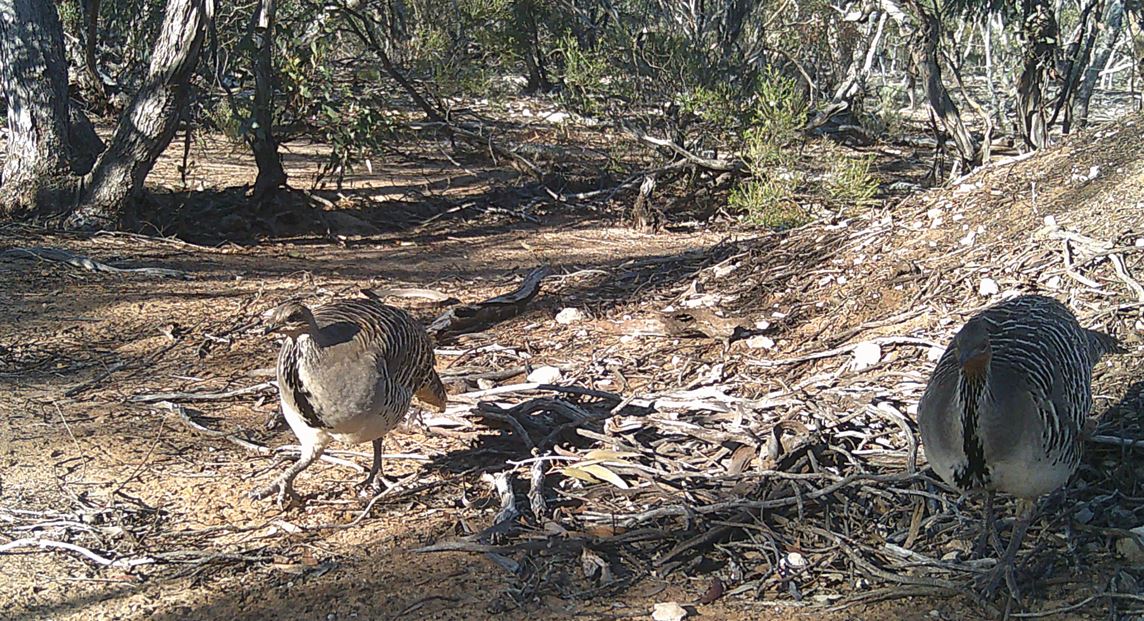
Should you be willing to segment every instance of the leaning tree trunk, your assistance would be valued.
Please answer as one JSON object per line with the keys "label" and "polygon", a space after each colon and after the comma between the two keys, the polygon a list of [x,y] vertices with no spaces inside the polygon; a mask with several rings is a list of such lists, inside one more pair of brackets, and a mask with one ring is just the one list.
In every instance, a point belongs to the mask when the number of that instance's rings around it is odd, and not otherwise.
{"label": "leaning tree trunk", "polygon": [[938,46],[941,34],[941,25],[939,19],[930,13],[915,0],[908,0],[908,4],[918,21],[919,27],[915,35],[918,40],[912,47],[912,56],[933,114],[941,122],[945,129],[953,138],[959,156],[960,170],[965,171],[972,167],[979,159],[979,149],[965,125],[942,80],[938,54]]}
{"label": "leaning tree trunk", "polygon": [[257,203],[270,198],[275,191],[286,184],[287,176],[282,166],[277,143],[273,135],[273,68],[272,64],[275,0],[261,0],[255,10],[251,23],[250,30],[253,41],[255,86],[253,120],[250,142],[258,169],[252,197]]}
{"label": "leaning tree trunk", "polygon": [[1124,14],[1124,2],[1120,0],[1112,0],[1107,8],[1107,14],[1101,36],[1092,60],[1088,66],[1078,88],[1073,105],[1073,123],[1078,130],[1086,127],[1090,101],[1101,73],[1105,68],[1122,31]]}
{"label": "leaning tree trunk", "polygon": [[1057,23],[1049,0],[1025,0],[1023,28],[1026,48],[1023,68],[1017,83],[1017,101],[1018,129],[1027,146],[1038,150],[1047,144],[1047,126],[1044,107],[1044,84],[1046,72],[1051,65],[1057,41]]}
{"label": "leaning tree trunk", "polygon": [[7,105],[8,142],[0,189],[0,216],[9,217],[16,214],[53,206],[67,200],[70,184],[68,125],[67,71],[61,23],[53,3],[42,0],[0,0],[0,54],[2,89]]}
{"label": "leaning tree trunk", "polygon": [[88,100],[89,105],[100,111],[106,111],[110,103],[106,87],[98,73],[96,50],[97,52],[99,15],[101,0],[85,0],[83,4],[84,12],[84,42],[80,84]]}
{"label": "leaning tree trunk", "polygon": [[516,0],[510,5],[515,24],[515,28],[512,34],[519,52],[524,59],[528,74],[525,91],[531,93],[549,91],[552,85],[548,77],[540,44],[538,26],[536,19],[537,6],[535,0]]}
{"label": "leaning tree trunk", "polygon": [[845,77],[833,95],[832,103],[847,101],[862,93],[866,90],[866,84],[872,69],[873,63],[879,51],[881,40],[889,14],[882,12],[874,11],[867,15],[867,30],[866,34],[851,51],[851,60]]}
{"label": "leaning tree trunk", "polygon": [[879,49],[882,36],[890,14],[875,10],[864,16],[868,31],[849,52],[850,60],[846,75],[834,92],[830,103],[820,109],[813,119],[808,122],[807,129],[815,129],[827,123],[831,118],[848,110],[853,110],[857,101],[865,94],[867,81],[872,70],[872,66]]}
{"label": "leaning tree trunk", "polygon": [[214,14],[215,0],[169,0],[157,40],[154,47],[148,72],[140,89],[128,107],[107,150],[100,156],[88,180],[87,189],[78,207],[66,221],[65,226],[86,229],[114,228],[126,219],[129,204],[141,196],[146,178],[158,157],[172,139],[177,127],[178,117],[188,98],[188,80],[196,65],[207,24]]}
{"label": "leaning tree trunk", "polygon": [[1101,26],[1100,17],[1104,10],[1104,0],[1089,0],[1082,8],[1073,39],[1060,54],[1065,61],[1064,66],[1067,70],[1061,73],[1063,82],[1056,97],[1052,114],[1045,125],[1050,128],[1057,123],[1058,117],[1064,112],[1061,122],[1062,133],[1066,134],[1071,133],[1073,105],[1078,88],[1086,67],[1089,65]]}

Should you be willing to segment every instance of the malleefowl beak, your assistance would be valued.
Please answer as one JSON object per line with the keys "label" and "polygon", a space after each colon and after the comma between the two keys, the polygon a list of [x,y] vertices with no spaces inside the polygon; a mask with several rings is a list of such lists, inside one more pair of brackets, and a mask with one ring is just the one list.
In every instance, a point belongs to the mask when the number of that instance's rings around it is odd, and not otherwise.
{"label": "malleefowl beak", "polygon": [[263,336],[267,336],[278,332],[282,326],[281,322],[274,320],[275,309],[270,309],[262,313],[262,318],[265,322],[265,323],[262,333]]}

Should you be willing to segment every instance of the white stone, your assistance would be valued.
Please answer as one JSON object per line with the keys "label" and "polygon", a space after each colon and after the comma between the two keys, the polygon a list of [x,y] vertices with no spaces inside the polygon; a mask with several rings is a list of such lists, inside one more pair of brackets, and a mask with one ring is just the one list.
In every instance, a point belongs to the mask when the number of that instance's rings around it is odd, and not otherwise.
{"label": "white stone", "polygon": [[581,321],[585,318],[584,314],[580,309],[568,307],[559,311],[555,317],[556,322],[560,324],[565,325]]}
{"label": "white stone", "polygon": [[562,376],[562,372],[559,368],[552,366],[542,366],[534,369],[527,377],[527,381],[531,383],[538,383],[549,384],[554,383],[560,380]]}
{"label": "white stone", "polygon": [[881,348],[878,344],[871,342],[864,342],[857,345],[852,353],[853,358],[852,365],[852,369],[856,371],[861,371],[871,367],[880,361],[882,353]]}
{"label": "white stone", "polygon": [[688,613],[678,602],[664,602],[662,603],[656,603],[653,608],[652,617],[653,621],[680,621],[686,617]]}
{"label": "white stone", "polygon": [[986,297],[996,295],[1000,291],[998,283],[994,280],[990,278],[983,278],[980,283],[979,288],[979,295]]}
{"label": "white stone", "polygon": [[1129,531],[1137,537],[1123,537],[1117,540],[1116,545],[1116,551],[1128,562],[1134,565],[1144,565],[1144,548],[1137,542],[1137,538],[1144,536],[1144,526],[1139,526]]}
{"label": "white stone", "polygon": [[797,569],[805,567],[808,563],[806,558],[801,554],[797,552],[792,552],[787,554],[785,561],[787,566]]}
{"label": "white stone", "polygon": [[773,339],[763,335],[756,335],[745,340],[747,346],[753,349],[773,349],[775,345]]}

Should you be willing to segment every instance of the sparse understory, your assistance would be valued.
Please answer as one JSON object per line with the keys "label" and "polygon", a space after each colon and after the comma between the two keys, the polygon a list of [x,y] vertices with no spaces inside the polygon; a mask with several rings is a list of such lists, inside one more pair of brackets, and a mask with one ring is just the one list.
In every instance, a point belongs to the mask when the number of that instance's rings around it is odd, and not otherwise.
{"label": "sparse understory", "polygon": [[[1144,300],[1139,203],[1144,200],[1144,173],[1136,156],[1144,126],[1131,116],[1032,157],[999,162],[951,187],[777,232],[739,234],[694,223],[646,233],[630,226],[624,202],[527,202],[528,192],[497,168],[412,157],[348,177],[343,191],[313,189],[325,211],[299,206],[253,230],[249,219],[226,215],[242,199],[223,191],[254,171],[223,142],[211,139],[195,144],[190,184],[203,180],[202,201],[180,193],[181,144],[162,156],[152,180],[166,236],[119,233],[72,235],[19,224],[0,227],[0,281],[9,303],[0,306],[0,593],[11,619],[156,618],[647,618],[656,603],[676,602],[710,618],[975,618],[988,613],[965,592],[977,568],[965,560],[982,506],[976,499],[959,499],[926,470],[912,411],[936,357],[968,314],[1010,291],[1043,291],[1068,302],[1085,325],[1109,329],[1138,351]],[[278,406],[271,372],[277,345],[261,333],[261,312],[286,299],[322,300],[367,288],[424,288],[469,303],[508,291],[538,265],[553,269],[524,315],[438,346],[438,366],[453,399],[445,415],[426,414],[386,440],[386,472],[398,488],[367,503],[351,492],[368,457],[365,447],[343,447],[297,481],[306,506],[285,511],[243,495],[278,472],[295,441],[288,431],[266,429]],[[1027,609],[1059,618],[1099,618],[1141,608],[1128,530],[1141,525],[1142,454],[1120,442],[1144,437],[1139,357],[1112,358],[1096,371],[1095,439],[1067,492],[1047,500],[1020,557]],[[294,143],[284,146],[286,170],[295,181],[315,174],[322,146]],[[883,145],[870,151],[892,180],[923,174],[925,165]],[[427,322],[454,302],[393,297]],[[553,386],[527,385],[529,374],[545,367]],[[554,319],[566,307],[583,312],[567,324]]]}

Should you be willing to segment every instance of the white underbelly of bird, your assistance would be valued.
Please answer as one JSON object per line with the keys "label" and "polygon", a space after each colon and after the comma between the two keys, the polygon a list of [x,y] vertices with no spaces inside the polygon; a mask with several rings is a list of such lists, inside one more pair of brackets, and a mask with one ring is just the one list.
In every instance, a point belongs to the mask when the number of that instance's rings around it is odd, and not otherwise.
{"label": "white underbelly of bird", "polygon": [[310,443],[327,445],[334,441],[350,445],[371,442],[384,437],[404,419],[400,419],[393,423],[379,415],[363,417],[349,420],[335,427],[327,429],[310,427],[302,415],[294,408],[283,404],[282,410],[287,423],[303,445]]}

